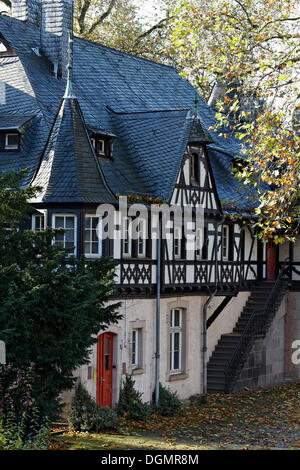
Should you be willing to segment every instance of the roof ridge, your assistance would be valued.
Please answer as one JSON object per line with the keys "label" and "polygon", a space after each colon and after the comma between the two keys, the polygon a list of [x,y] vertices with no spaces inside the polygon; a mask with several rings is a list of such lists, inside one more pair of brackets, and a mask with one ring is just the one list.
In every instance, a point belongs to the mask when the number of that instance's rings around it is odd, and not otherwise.
{"label": "roof ridge", "polygon": [[149,110],[137,111],[128,112],[124,111],[116,111],[113,109],[108,105],[105,107],[111,112],[117,115],[126,115],[145,114],[161,113],[174,112],[181,112],[188,111],[191,109],[189,108],[184,108],[164,109]]}

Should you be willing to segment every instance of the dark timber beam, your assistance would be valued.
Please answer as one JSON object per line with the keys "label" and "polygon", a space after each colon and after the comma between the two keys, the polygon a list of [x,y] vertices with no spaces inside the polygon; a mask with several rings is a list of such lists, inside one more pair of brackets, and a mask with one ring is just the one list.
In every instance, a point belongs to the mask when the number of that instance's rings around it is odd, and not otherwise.
{"label": "dark timber beam", "polygon": [[228,303],[229,303],[233,296],[226,296],[219,306],[218,306],[214,312],[209,318],[207,321],[207,327],[208,329],[211,325],[216,319],[224,309]]}

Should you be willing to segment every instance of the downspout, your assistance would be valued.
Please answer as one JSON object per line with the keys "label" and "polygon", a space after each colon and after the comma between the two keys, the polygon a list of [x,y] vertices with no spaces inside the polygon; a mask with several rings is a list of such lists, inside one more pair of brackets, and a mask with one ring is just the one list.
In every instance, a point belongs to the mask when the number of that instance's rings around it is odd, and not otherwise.
{"label": "downspout", "polygon": [[157,242],[156,246],[157,254],[156,282],[156,341],[155,364],[155,404],[158,405],[159,397],[159,385],[160,363],[160,301],[161,279],[160,275],[161,273],[161,223],[160,214],[158,214],[158,221]]}
{"label": "downspout", "polygon": [[223,224],[225,218],[223,214],[222,219],[216,224],[215,235],[215,289],[213,293],[209,297],[205,303],[203,307],[203,329],[202,333],[203,337],[203,349],[202,347],[203,355],[203,395],[207,395],[207,310],[209,305],[216,294],[218,289],[218,249],[217,251],[218,243],[218,229],[219,225]]}

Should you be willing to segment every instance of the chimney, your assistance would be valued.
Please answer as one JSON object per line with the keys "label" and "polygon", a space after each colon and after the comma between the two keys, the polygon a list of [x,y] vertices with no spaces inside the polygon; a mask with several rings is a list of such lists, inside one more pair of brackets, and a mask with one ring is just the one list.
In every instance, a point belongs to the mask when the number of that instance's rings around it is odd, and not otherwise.
{"label": "chimney", "polygon": [[41,16],[41,0],[12,0],[12,16],[18,20],[27,21],[36,24],[40,24]]}
{"label": "chimney", "polygon": [[69,34],[73,32],[73,0],[42,0],[41,43],[41,49],[44,55],[53,63],[55,75],[59,75],[67,79],[68,50]]}

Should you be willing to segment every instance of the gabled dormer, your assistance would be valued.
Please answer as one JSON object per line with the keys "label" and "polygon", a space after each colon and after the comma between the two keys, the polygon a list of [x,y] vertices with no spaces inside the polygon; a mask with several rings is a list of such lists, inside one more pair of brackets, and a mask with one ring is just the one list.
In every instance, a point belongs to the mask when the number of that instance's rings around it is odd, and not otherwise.
{"label": "gabled dormer", "polygon": [[90,134],[91,141],[96,155],[99,158],[109,159],[113,160],[113,146],[114,136],[109,135],[102,133],[98,131],[91,131]]}
{"label": "gabled dormer", "polygon": [[25,128],[27,123],[31,120],[33,116],[2,115],[0,118],[0,152],[18,152],[20,149],[21,141],[21,137]]}

